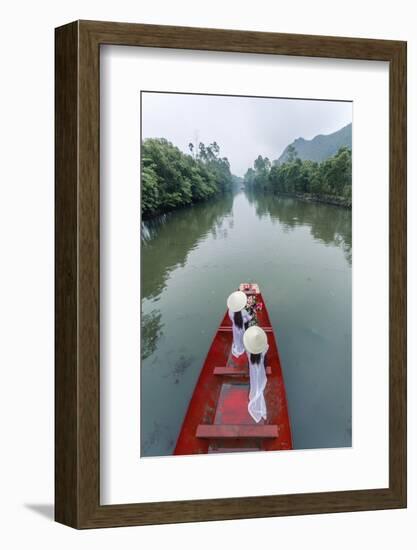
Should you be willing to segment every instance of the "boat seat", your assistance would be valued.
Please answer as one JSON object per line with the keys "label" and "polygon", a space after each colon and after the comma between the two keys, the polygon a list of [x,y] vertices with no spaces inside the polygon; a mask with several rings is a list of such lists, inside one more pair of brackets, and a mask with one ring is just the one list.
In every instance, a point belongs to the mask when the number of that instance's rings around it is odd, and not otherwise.
{"label": "boat seat", "polygon": [[224,453],[243,452],[259,452],[261,449],[257,447],[218,447],[214,448],[209,448],[208,453]]}
{"label": "boat seat", "polygon": [[[241,376],[249,376],[249,372],[247,367],[241,368],[243,367],[215,367],[213,373],[215,375]],[[270,366],[266,366],[266,373],[267,375],[271,375],[272,370]]]}
{"label": "boat seat", "polygon": [[197,426],[196,437],[199,438],[214,438],[218,439],[237,438],[278,438],[278,426],[270,424],[234,424],[225,425],[219,424],[201,424]]}
{"label": "boat seat", "polygon": [[[218,331],[225,332],[231,332],[232,330],[232,326],[226,325],[228,326],[222,325],[218,328]],[[259,327],[262,328],[266,333],[273,332],[273,331],[272,327]]]}

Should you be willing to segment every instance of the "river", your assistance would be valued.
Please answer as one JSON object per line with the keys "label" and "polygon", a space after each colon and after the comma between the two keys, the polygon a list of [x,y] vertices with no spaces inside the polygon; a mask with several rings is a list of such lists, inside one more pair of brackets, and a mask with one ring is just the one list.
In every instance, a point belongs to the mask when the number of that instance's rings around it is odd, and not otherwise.
{"label": "river", "polygon": [[329,448],[351,446],[351,210],[328,205],[308,203],[294,199],[241,191],[216,200],[174,212],[143,224],[141,258],[142,327],[141,402],[141,457],[172,454],[187,407],[213,336],[226,309],[226,297],[242,282],[256,282],[260,285],[276,336],[284,375],[294,445],[294,449]]}

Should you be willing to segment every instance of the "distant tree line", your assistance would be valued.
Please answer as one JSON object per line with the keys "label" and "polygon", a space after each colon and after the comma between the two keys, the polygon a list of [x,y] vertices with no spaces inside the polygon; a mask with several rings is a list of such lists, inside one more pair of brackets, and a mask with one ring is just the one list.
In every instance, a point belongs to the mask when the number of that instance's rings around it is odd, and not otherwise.
{"label": "distant tree line", "polygon": [[294,147],[289,147],[287,161],[281,164],[271,165],[270,160],[266,157],[259,156],[254,162],[253,168],[249,168],[244,177],[245,185],[251,188],[274,193],[299,196],[351,207],[352,187],[352,168],[351,149],[342,146],[335,155],[319,163],[308,160],[302,160],[298,157]]}
{"label": "distant tree line", "polygon": [[180,149],[164,138],[154,139],[149,138],[144,140],[142,144],[142,191],[141,200],[143,217],[147,218],[184,206],[209,199],[221,193],[231,190],[234,182],[230,169],[230,164],[226,157],[221,158],[219,145],[215,142],[207,146],[200,142],[197,148],[191,143],[189,144],[190,154],[183,153]]}

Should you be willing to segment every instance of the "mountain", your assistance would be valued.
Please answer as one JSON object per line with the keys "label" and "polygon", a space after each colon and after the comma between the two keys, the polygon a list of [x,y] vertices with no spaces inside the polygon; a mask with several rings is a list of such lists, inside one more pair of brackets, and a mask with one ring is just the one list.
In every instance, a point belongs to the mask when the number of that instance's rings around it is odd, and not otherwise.
{"label": "mountain", "polygon": [[317,135],[311,140],[306,140],[300,137],[287,146],[279,158],[273,164],[280,164],[286,161],[288,157],[288,150],[290,146],[294,147],[300,160],[310,160],[320,162],[336,154],[340,147],[345,146],[352,149],[352,125],[351,123],[333,133],[326,135]]}

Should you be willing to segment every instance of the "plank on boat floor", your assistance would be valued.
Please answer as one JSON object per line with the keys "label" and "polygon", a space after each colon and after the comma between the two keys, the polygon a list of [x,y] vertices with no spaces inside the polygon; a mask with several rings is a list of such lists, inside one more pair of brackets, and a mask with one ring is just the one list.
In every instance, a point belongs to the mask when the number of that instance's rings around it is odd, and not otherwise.
{"label": "plank on boat floor", "polygon": [[197,427],[196,438],[212,438],[217,439],[226,438],[278,438],[278,426],[270,424],[254,425],[221,425],[209,424],[207,425],[201,424]]}
{"label": "plank on boat floor", "polygon": [[258,452],[261,450],[259,446],[255,447],[219,447],[214,445],[210,445],[208,452],[209,454],[214,453],[224,453],[245,452]]}
{"label": "plank on boat floor", "polygon": [[[248,367],[238,368],[240,367],[215,367],[213,373],[215,375],[228,375],[232,376],[236,375],[243,376],[249,376],[249,372]],[[270,375],[272,371],[270,366],[266,366],[266,375]]]}
{"label": "plank on boat floor", "polygon": [[[221,325],[218,329],[219,332],[232,332],[232,326],[230,325]],[[259,326],[266,332],[273,332],[273,330],[271,326]]]}

